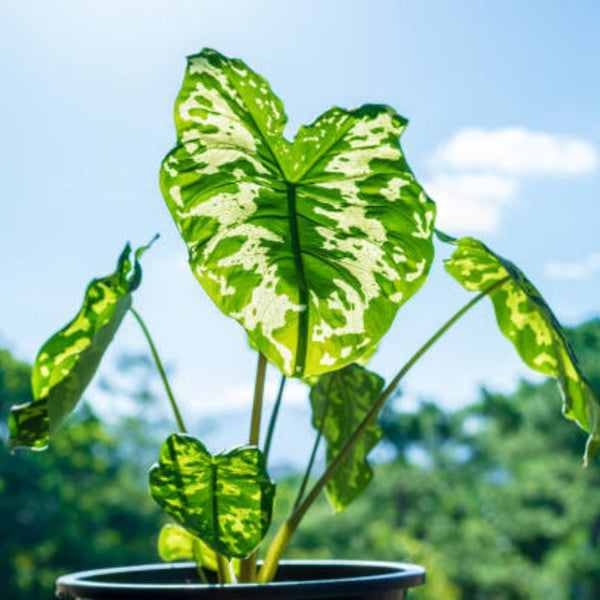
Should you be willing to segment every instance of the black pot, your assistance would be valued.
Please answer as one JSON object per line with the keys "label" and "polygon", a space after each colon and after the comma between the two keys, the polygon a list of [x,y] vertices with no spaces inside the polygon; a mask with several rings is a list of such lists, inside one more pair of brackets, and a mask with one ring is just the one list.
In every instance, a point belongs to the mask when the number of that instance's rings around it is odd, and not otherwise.
{"label": "black pot", "polygon": [[341,600],[345,599],[362,600],[403,600],[409,588],[424,584],[425,572],[421,566],[402,563],[354,561],[333,561],[282,561],[275,581],[267,584],[209,585],[197,583],[198,579],[194,563],[177,563],[88,571],[65,575],[57,580],[57,599],[100,600],[259,600]]}

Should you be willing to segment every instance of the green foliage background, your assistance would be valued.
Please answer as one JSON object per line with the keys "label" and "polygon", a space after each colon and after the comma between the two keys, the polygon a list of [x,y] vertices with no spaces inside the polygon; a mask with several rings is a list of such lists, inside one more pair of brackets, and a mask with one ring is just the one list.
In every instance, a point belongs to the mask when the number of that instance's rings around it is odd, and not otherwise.
{"label": "green foliage background", "polygon": [[[369,490],[341,514],[335,515],[324,497],[304,521],[287,556],[294,557],[351,557],[416,561],[428,567],[428,584],[410,594],[420,600],[534,600],[590,600],[600,597],[600,504],[597,500],[600,481],[600,468],[596,459],[587,469],[580,468],[585,433],[559,418],[560,400],[554,381],[537,384],[522,382],[513,394],[503,395],[482,390],[479,403],[451,414],[429,402],[422,403],[418,411],[406,414],[389,408],[380,420],[388,444],[395,448],[395,460],[377,467]],[[19,452],[12,457],[0,446],[0,574],[3,596],[16,600],[49,598],[55,576],[64,571],[156,560],[156,538],[162,518],[145,490],[145,468],[154,460],[160,440],[148,439],[146,426],[133,419],[110,427],[101,424],[88,407],[81,409],[46,453]],[[0,351],[0,411],[5,418],[9,404],[29,401],[29,367]],[[600,320],[595,319],[571,331],[569,336],[596,393],[600,392]],[[296,494],[298,480],[291,478],[279,483],[276,513],[280,516]],[[394,405],[402,407],[401,396]]]}
{"label": "green foliage background", "polygon": [[[47,452],[18,451],[11,457],[5,444],[0,445],[0,597],[15,600],[43,600],[51,598],[57,575],[71,570],[154,561],[157,525],[161,518],[161,511],[150,498],[145,488],[145,470],[154,458],[157,443],[152,444],[152,458],[146,458],[147,465],[142,465],[136,455],[148,455],[148,443],[133,423],[128,420],[114,429],[107,429],[87,406],[83,406],[54,440]],[[30,367],[17,361],[6,351],[0,351],[0,411],[5,425],[9,404],[30,401]],[[122,444],[126,428],[128,443]]]}

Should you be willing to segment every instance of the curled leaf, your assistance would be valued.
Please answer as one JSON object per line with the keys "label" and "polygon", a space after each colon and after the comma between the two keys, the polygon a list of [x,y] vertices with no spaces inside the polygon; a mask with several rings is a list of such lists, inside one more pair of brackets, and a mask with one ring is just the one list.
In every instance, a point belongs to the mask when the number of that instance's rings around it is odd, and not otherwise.
{"label": "curled leaf", "polygon": [[132,263],[130,244],[126,245],[119,258],[115,272],[108,276],[92,280],[87,288],[82,307],[74,319],[49,339],[42,347],[37,356],[32,369],[32,390],[34,401],[13,407],[9,417],[10,447],[29,447],[33,449],[45,449],[51,435],[75,408],[97,369],[103,355],[132,303],[132,292],[139,286],[141,279],[141,268],[138,259],[151,243],[136,250]]}
{"label": "curled leaf", "polygon": [[566,417],[576,421],[589,435],[585,453],[586,464],[600,447],[600,413],[597,399],[583,372],[561,325],[540,293],[521,271],[511,262],[496,254],[481,242],[469,237],[457,240],[441,233],[440,239],[458,246],[451,258],[445,261],[446,270],[467,290],[482,292],[494,285],[499,284],[489,294],[500,330],[510,340],[525,363],[534,370],[557,379],[563,400],[563,412]]}

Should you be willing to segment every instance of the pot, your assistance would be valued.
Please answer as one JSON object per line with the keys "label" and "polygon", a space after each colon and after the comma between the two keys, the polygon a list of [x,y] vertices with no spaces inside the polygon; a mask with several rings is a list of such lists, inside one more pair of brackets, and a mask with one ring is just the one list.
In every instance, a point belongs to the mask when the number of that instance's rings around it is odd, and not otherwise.
{"label": "pot", "polygon": [[177,563],[97,570],[74,573],[58,578],[55,598],[63,600],[193,600],[338,600],[404,600],[409,588],[424,584],[425,572],[422,567],[406,563],[336,560],[332,561],[282,561],[275,580],[267,584],[241,584],[235,585],[199,584],[194,563]]}

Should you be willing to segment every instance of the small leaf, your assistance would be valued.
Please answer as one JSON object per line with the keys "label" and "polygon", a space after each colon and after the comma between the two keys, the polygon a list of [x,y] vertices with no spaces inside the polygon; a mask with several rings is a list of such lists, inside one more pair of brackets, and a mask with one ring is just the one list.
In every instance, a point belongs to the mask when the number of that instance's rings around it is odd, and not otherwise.
{"label": "small leaf", "polygon": [[563,329],[550,308],[539,292],[520,270],[511,262],[497,255],[481,242],[472,238],[453,239],[443,234],[440,239],[458,246],[451,258],[445,261],[446,270],[468,291],[483,291],[495,283],[507,280],[489,294],[492,301],[500,330],[512,343],[523,360],[530,368],[557,379],[563,400],[563,412],[566,417],[575,421],[586,431],[590,433],[585,454],[586,463],[594,456],[600,444],[600,413],[597,399],[584,375]]}
{"label": "small leaf", "polygon": [[109,276],[92,280],[87,288],[82,308],[74,319],[45,343],[38,354],[32,369],[32,389],[34,400],[29,403],[13,407],[9,416],[10,448],[25,446],[35,449],[45,449],[51,435],[74,409],[94,375],[105,351],[116,332],[132,301],[132,292],[139,286],[141,279],[141,269],[138,259],[151,243],[136,250],[133,265],[131,259],[131,249],[128,243],[121,254],[115,272]]}
{"label": "small leaf", "polygon": [[374,351],[400,308],[424,283],[433,257],[432,237],[435,206],[413,176],[398,142],[408,122],[387,105],[366,105],[352,111],[334,107],[300,130],[292,143],[282,136],[287,119],[283,106],[264,79],[240,61],[207,49],[188,59],[188,68],[176,104],[177,145],[163,161],[160,180],[164,199],[188,248],[190,265],[196,277],[219,308],[245,327],[252,345],[288,376],[307,378],[357,362],[364,363]]}
{"label": "small leaf", "polygon": [[[198,538],[177,524],[170,523],[163,526],[159,534],[158,547],[159,556],[163,560],[169,562],[174,561],[193,560],[198,565],[208,570],[216,572],[218,569],[216,553]],[[232,568],[236,576],[239,575],[241,561],[235,558],[231,561]]]}
{"label": "small leaf", "polygon": [[[384,380],[377,375],[355,364],[351,364],[338,371],[322,375],[310,393],[313,426],[318,430],[322,428],[323,434],[327,442],[327,464],[331,463],[354,431],[378,399],[383,388]],[[337,470],[327,485],[326,491],[331,502],[337,512],[341,511],[357,497],[369,484],[374,474],[366,458],[382,437],[382,431],[377,423],[373,422],[368,427],[350,454]]]}
{"label": "small leaf", "polygon": [[179,525],[173,524],[165,524],[160,532],[158,542],[158,549],[161,559],[165,561],[193,560],[203,567],[213,571],[217,571],[216,553],[211,549],[198,538]]}
{"label": "small leaf", "polygon": [[267,473],[263,453],[256,447],[238,447],[228,452],[211,456],[202,443],[189,435],[174,434],[168,437],[160,451],[158,464],[153,466],[149,474],[151,494],[158,504],[182,526],[213,550],[229,558],[235,557],[243,558],[251,554],[265,536],[271,521],[275,487]]}

